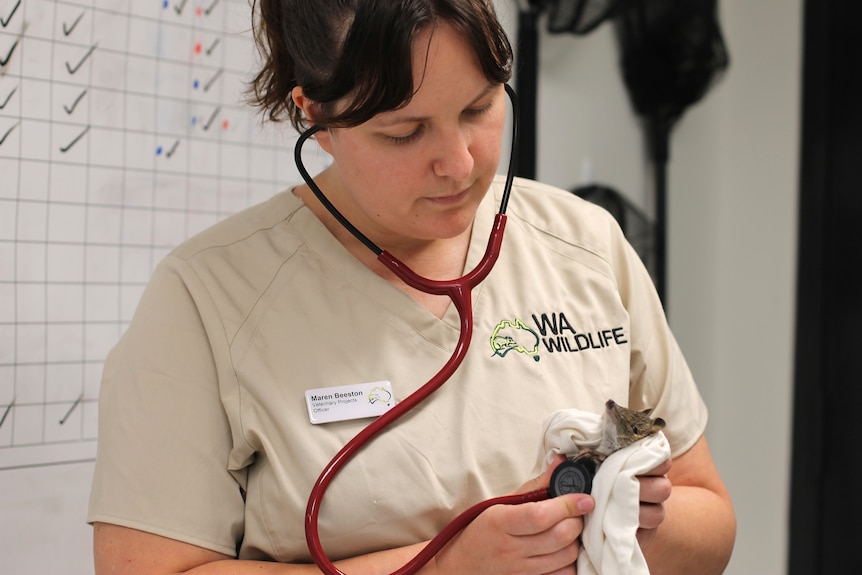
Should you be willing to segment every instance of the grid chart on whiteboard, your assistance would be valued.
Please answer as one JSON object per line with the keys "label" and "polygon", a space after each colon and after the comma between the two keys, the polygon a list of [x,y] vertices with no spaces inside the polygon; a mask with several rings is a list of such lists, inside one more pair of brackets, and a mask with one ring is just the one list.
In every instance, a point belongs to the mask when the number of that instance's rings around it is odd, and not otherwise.
{"label": "grid chart on whiteboard", "polygon": [[298,179],[291,159],[295,134],[286,128],[266,128],[255,111],[242,103],[257,56],[250,30],[251,20],[248,0],[0,0],[0,470],[92,459],[95,455],[98,389],[104,357],[128,324],[153,267],[168,251],[189,236],[232,213],[272,195]]}

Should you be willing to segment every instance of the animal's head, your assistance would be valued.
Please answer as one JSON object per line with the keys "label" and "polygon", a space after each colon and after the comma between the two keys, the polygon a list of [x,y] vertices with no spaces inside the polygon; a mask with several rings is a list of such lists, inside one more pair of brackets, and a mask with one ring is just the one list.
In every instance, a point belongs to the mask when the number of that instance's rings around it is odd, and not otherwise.
{"label": "animal's head", "polygon": [[664,419],[649,417],[653,409],[635,410],[621,406],[611,399],[606,402],[606,409],[604,415],[607,424],[603,425],[604,435],[603,441],[616,449],[663,430],[666,425]]}

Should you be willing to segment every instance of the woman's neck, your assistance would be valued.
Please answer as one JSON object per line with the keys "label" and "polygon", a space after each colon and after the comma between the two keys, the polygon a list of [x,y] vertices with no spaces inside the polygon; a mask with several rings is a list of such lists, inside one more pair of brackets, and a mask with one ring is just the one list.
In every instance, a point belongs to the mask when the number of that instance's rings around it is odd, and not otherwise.
{"label": "woman's neck", "polygon": [[[451,304],[449,297],[428,294],[409,286],[379,260],[376,255],[330,214],[306,184],[293,189],[293,193],[298,196],[340,243],[355,257],[375,273],[406,294],[438,318],[442,318]],[[429,279],[446,280],[460,277],[463,273],[469,248],[472,229],[468,227],[464,232],[453,238],[414,242],[395,246],[380,246],[416,273]]]}

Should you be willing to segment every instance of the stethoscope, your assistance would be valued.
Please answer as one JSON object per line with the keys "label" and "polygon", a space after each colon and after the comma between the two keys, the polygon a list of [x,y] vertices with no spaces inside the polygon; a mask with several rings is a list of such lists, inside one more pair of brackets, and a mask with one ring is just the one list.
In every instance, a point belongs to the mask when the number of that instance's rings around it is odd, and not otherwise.
{"label": "stethoscope", "polygon": [[[303,143],[323,127],[316,125],[302,133],[295,146],[295,161],[302,178],[329,213],[355,237],[378,256],[378,260],[408,285],[428,294],[448,296],[459,313],[460,323],[460,335],[453,354],[440,371],[421,387],[369,424],[341,449],[324,469],[313,487],[307,504],[305,525],[307,545],[314,561],[320,570],[329,575],[347,575],[331,563],[323,550],[318,531],[318,519],[324,493],[334,477],[358,450],[382,430],[418,405],[444,384],[454,373],[465,358],[473,333],[472,290],[487,277],[499,257],[506,221],[506,209],[514,177],[514,160],[518,137],[518,120],[517,97],[512,88],[505,85],[513,110],[510,159],[500,207],[495,219],[484,256],[474,269],[460,278],[442,281],[429,279],[419,275],[391,254],[377,246],[340,213],[315,183],[302,162],[301,151]],[[547,489],[541,489],[529,493],[493,498],[475,505],[454,519],[411,560],[391,575],[404,575],[413,574],[433,557],[452,538],[484,510],[495,504],[516,504],[547,499],[550,495]]]}

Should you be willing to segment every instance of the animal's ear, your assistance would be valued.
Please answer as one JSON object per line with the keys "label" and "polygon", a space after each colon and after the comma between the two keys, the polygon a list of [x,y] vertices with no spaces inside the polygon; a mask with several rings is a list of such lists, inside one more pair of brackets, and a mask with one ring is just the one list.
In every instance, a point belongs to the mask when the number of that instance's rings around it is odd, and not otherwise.
{"label": "animal's ear", "polygon": [[662,418],[658,418],[654,420],[652,428],[652,432],[656,432],[663,429],[666,425],[665,421]]}
{"label": "animal's ear", "polygon": [[648,408],[641,411],[644,415],[648,415],[652,412],[653,408]]}

